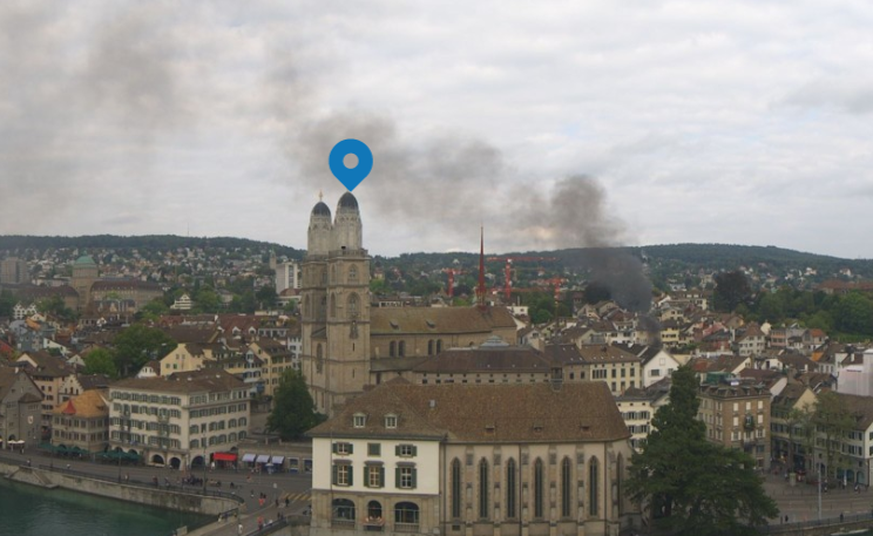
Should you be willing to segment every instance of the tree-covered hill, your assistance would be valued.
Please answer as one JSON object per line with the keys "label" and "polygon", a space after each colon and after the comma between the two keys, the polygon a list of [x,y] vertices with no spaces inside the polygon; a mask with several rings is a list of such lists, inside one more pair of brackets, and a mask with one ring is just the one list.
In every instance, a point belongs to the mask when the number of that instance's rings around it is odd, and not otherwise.
{"label": "tree-covered hill", "polygon": [[277,244],[233,237],[185,237],[173,235],[153,235],[131,236],[97,235],[70,237],[62,236],[50,236],[0,235],[0,251],[20,251],[28,249],[34,250],[83,248],[88,249],[146,249],[167,251],[182,248],[219,248],[228,250],[273,251],[278,255],[284,255],[290,258],[301,258],[303,252],[294,248]]}

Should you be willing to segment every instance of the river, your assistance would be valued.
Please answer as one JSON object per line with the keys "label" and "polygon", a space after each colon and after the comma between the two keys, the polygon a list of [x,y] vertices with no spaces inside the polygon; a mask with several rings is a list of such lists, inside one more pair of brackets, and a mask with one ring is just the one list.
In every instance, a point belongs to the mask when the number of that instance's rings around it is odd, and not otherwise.
{"label": "river", "polygon": [[202,522],[207,518],[201,515],[172,511],[60,489],[49,490],[9,481],[0,476],[0,536],[46,536],[53,535],[76,536],[169,536],[176,527]]}

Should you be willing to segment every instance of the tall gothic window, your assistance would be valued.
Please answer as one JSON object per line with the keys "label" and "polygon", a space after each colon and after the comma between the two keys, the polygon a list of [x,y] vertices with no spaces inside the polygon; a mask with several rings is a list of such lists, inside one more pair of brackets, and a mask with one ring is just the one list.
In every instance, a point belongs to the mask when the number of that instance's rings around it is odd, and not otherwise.
{"label": "tall gothic window", "polygon": [[488,463],[484,458],[480,461],[479,468],[479,517],[484,519],[488,517],[489,510],[488,505]]}
{"label": "tall gothic window", "polygon": [[336,307],[337,309],[336,295],[332,293],[330,300],[330,316],[332,317],[336,317]]}
{"label": "tall gothic window", "polygon": [[569,458],[565,457],[562,462],[561,473],[561,513],[562,517],[571,517],[571,489],[572,485],[571,478],[571,463]]}
{"label": "tall gothic window", "polygon": [[507,461],[506,470],[506,518],[515,518],[517,514],[517,496],[516,492],[517,484],[517,468],[515,460],[511,458]]}
{"label": "tall gothic window", "polygon": [[534,468],[534,518],[542,518],[544,515],[544,471],[542,459],[537,458]]}
{"label": "tall gothic window", "polygon": [[451,517],[456,519],[461,517],[461,463],[457,458],[453,460],[451,468]]}
{"label": "tall gothic window", "polygon": [[349,282],[357,282],[358,278],[358,271],[357,266],[353,265],[349,267],[348,276]]}
{"label": "tall gothic window", "polygon": [[598,490],[599,486],[598,481],[598,462],[596,457],[592,457],[589,463],[589,477],[588,481],[589,491],[589,514],[596,517],[598,514],[598,501],[599,495]]}
{"label": "tall gothic window", "polygon": [[395,357],[396,355],[396,342],[394,341],[390,341],[389,346],[389,357]]}
{"label": "tall gothic window", "polygon": [[348,313],[350,318],[357,318],[358,315],[359,301],[358,295],[355,293],[351,293],[348,298]]}
{"label": "tall gothic window", "polygon": [[399,341],[398,350],[399,356],[402,357],[406,355],[405,348],[405,341],[400,340],[402,341]]}
{"label": "tall gothic window", "polygon": [[623,510],[622,505],[622,494],[623,464],[623,456],[619,454],[617,462],[616,481],[615,485],[616,489],[615,492],[615,498],[617,502],[619,510],[619,514],[621,514]]}

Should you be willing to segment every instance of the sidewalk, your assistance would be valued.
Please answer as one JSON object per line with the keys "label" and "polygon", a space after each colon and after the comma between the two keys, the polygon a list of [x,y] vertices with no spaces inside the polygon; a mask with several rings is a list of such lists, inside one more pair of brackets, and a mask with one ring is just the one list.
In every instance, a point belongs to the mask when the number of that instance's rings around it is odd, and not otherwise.
{"label": "sidewalk", "polygon": [[[777,475],[767,472],[764,476],[764,488],[766,493],[776,501],[781,513],[782,519],[770,522],[775,525],[782,524],[787,514],[789,522],[809,521],[818,519],[819,497],[818,486],[803,482],[797,482],[792,487],[784,477],[784,471],[780,470]],[[873,507],[873,491],[862,485],[859,492],[855,492],[853,486],[849,485],[845,489],[831,488],[826,492],[821,493],[821,509],[823,518],[838,517],[841,513],[845,515],[856,514],[865,514],[870,515]]]}

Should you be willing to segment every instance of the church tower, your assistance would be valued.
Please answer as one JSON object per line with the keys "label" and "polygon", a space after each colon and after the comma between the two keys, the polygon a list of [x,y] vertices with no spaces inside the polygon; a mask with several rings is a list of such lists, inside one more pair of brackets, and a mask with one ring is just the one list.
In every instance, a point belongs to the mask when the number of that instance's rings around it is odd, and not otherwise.
{"label": "church tower", "polygon": [[302,303],[303,371],[319,412],[332,413],[335,405],[344,403],[346,399],[361,393],[368,382],[370,343],[369,257],[362,245],[362,225],[357,201],[351,193],[345,193],[339,200],[334,221],[330,220],[330,209],[321,201],[313,209],[310,220],[307,254],[303,264]]}

